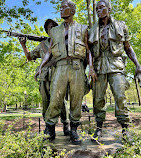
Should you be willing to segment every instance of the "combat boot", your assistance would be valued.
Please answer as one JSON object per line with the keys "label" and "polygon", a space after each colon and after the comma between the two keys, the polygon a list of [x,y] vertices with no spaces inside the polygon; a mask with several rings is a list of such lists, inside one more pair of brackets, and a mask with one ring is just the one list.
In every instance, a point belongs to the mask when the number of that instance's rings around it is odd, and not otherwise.
{"label": "combat boot", "polygon": [[[47,139],[49,139],[49,141],[53,141],[54,140],[56,135],[55,132],[55,123],[54,125],[50,125],[46,123],[46,127],[44,131],[44,134],[48,136]],[[43,139],[46,140],[46,138]]]}
{"label": "combat boot", "polygon": [[73,144],[78,145],[82,144],[81,143],[81,141],[79,137],[77,132],[77,128],[79,125],[79,123],[76,123],[70,122],[71,131],[70,132],[70,140],[71,140]]}
{"label": "combat boot", "polygon": [[122,128],[122,138],[124,142],[128,141],[129,137],[128,128],[128,124],[121,124]]}
{"label": "combat boot", "polygon": [[69,124],[68,122],[64,122],[63,124],[63,128],[64,136],[69,136],[70,135]]}
{"label": "combat boot", "polygon": [[97,122],[97,127],[95,132],[93,136],[93,138],[91,138],[92,143],[93,142],[96,142],[96,139],[97,137],[99,141],[100,137],[102,137],[102,128],[103,122]]}

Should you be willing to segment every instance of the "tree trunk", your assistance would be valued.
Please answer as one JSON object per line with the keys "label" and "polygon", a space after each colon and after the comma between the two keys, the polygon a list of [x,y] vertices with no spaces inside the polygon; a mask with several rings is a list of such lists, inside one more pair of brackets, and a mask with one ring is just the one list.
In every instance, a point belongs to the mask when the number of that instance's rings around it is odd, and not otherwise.
{"label": "tree trunk", "polygon": [[93,24],[97,23],[96,22],[96,0],[93,0]]}
{"label": "tree trunk", "polygon": [[24,100],[25,98],[24,103],[23,109],[26,110],[28,109],[28,104],[27,99],[28,97],[26,93],[24,97],[25,97]]}
{"label": "tree trunk", "polygon": [[90,4],[90,0],[87,0],[87,5],[88,15],[89,27],[90,29],[92,27],[91,14]]}
{"label": "tree trunk", "polygon": [[7,104],[4,104],[3,112],[6,112],[7,108]]}
{"label": "tree trunk", "polygon": [[16,107],[15,109],[16,111],[18,106],[16,102]]}

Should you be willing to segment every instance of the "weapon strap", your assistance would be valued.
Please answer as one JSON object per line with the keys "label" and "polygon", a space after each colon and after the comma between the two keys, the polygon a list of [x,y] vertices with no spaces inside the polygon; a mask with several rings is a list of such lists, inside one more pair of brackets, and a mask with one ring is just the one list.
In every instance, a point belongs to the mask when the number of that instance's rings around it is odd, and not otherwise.
{"label": "weapon strap", "polygon": [[[49,62],[43,67],[50,67],[56,64],[56,60],[54,59],[53,59],[49,60]],[[41,44],[41,46],[45,54],[47,53],[47,49],[46,49],[44,41],[42,41]]]}
{"label": "weapon strap", "polygon": [[49,67],[57,65],[56,64],[56,60],[55,59],[51,59],[43,68],[45,67]]}

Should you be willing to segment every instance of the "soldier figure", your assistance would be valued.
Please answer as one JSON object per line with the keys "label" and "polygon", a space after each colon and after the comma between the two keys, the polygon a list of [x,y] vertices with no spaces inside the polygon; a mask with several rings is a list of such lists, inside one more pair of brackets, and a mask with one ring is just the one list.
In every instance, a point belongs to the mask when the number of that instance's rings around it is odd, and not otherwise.
{"label": "soldier figure", "polygon": [[91,46],[91,50],[93,51],[94,61],[94,67],[97,74],[97,80],[94,85],[93,100],[94,108],[94,112],[96,119],[97,124],[97,128],[94,134],[92,141],[95,141],[96,137],[100,138],[102,135],[102,126],[105,119],[106,112],[105,107],[105,95],[108,82],[115,99],[115,116],[117,117],[117,121],[122,125],[123,140],[125,135],[127,135],[127,129],[129,121],[128,110],[126,100],[125,91],[128,89],[129,85],[124,75],[125,69],[125,65],[123,60],[124,52],[125,51],[127,55],[133,62],[136,66],[136,73],[141,73],[141,67],[131,46],[129,43],[129,38],[128,31],[127,27],[123,21],[118,21],[114,19],[114,18],[110,16],[111,8],[110,3],[106,0],[101,0],[97,3],[96,10],[99,20],[91,29],[89,33],[89,42]]}
{"label": "soldier figure", "polygon": [[89,56],[89,63],[90,67],[89,76],[91,76],[94,81],[96,78],[93,67],[91,55],[88,49],[88,44],[87,46],[88,39],[88,35],[87,26],[79,24],[72,20],[75,13],[76,6],[72,1],[68,0],[63,0],[60,7],[61,17],[65,21],[60,25],[51,29],[51,40],[50,44],[51,48],[44,58],[43,62],[40,67],[41,68],[48,60],[51,54],[53,55],[57,62],[56,68],[51,82],[51,90],[50,94],[51,96],[49,108],[47,110],[45,118],[46,123],[46,127],[45,132],[49,137],[50,141],[55,139],[55,125],[58,121],[58,117],[61,111],[61,107],[65,94],[66,94],[67,86],[69,86],[70,104],[70,128],[71,126],[70,138],[73,144],[80,144],[81,142],[77,133],[77,128],[80,124],[81,110],[82,100],[84,95],[85,87],[85,75],[83,62],[86,57],[86,48]]}
{"label": "soldier figure", "polygon": [[[50,87],[51,77],[53,74],[54,65],[50,67],[44,67],[42,70],[42,72],[39,77],[40,83],[39,90],[42,97],[42,112],[43,118],[45,121],[45,114],[50,102]],[[28,61],[35,60],[38,58],[41,58],[43,61],[43,59],[45,55],[48,50],[50,41],[50,38],[49,38],[46,40],[41,42],[33,51],[29,52],[25,45],[26,43],[26,39],[19,39],[24,51],[25,55],[26,56]],[[63,124],[63,127],[64,135],[69,135],[68,124],[66,116],[66,109],[64,101],[62,104],[63,104],[61,112],[61,120]],[[59,25],[54,21],[52,19],[47,19],[44,25],[44,28],[47,34],[50,35],[50,29],[53,27],[55,27]],[[35,78],[37,81],[37,75],[36,73]]]}

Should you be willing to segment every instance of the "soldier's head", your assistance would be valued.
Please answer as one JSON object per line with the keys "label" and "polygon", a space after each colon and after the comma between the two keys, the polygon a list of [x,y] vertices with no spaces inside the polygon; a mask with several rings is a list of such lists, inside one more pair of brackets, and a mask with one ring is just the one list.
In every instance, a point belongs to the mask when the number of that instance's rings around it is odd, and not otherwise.
{"label": "soldier's head", "polygon": [[108,18],[111,11],[111,5],[109,1],[107,0],[101,0],[97,3],[96,10],[97,14],[100,19],[104,18],[108,16]]}
{"label": "soldier's head", "polygon": [[45,22],[44,27],[45,30],[48,35],[50,36],[50,31],[52,27],[58,26],[58,25],[55,21],[51,19],[47,19]]}
{"label": "soldier's head", "polygon": [[64,18],[72,17],[73,17],[73,16],[75,13],[76,7],[75,3],[71,2],[73,1],[67,0],[63,0],[61,4],[60,10],[61,14],[61,18],[66,19]]}

